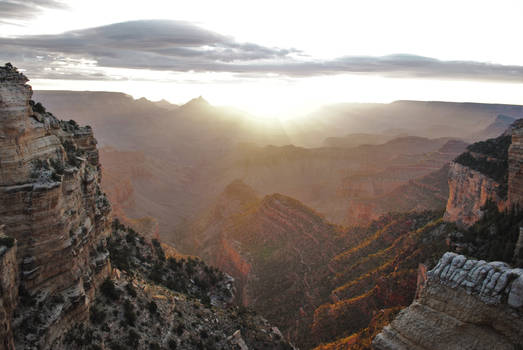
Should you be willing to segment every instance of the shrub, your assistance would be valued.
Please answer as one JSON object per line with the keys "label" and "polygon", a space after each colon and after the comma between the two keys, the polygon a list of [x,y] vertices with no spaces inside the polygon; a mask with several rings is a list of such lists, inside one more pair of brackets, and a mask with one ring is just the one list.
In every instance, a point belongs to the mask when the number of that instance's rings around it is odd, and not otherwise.
{"label": "shrub", "polygon": [[131,329],[129,332],[126,343],[128,343],[126,344],[133,347],[137,347],[139,345],[140,337],[140,336],[135,330]]}
{"label": "shrub", "polygon": [[42,114],[46,113],[46,110],[44,106],[39,102],[35,103],[34,101],[31,101],[31,104],[33,111],[38,113]]}
{"label": "shrub", "polygon": [[133,305],[128,301],[130,300],[126,300],[124,303],[124,316],[126,321],[129,326],[134,326],[136,321],[137,316],[135,314]]}
{"label": "shrub", "polygon": [[7,236],[0,236],[0,246],[5,246],[9,248],[13,247],[14,243],[14,238]]}
{"label": "shrub", "polygon": [[161,350],[161,349],[160,345],[154,342],[149,344],[149,348],[152,350]]}
{"label": "shrub", "polygon": [[114,283],[110,278],[106,278],[102,284],[101,287],[101,291],[104,296],[112,300],[118,300],[120,296],[119,292],[116,288]]}
{"label": "shrub", "polygon": [[179,337],[180,336],[182,335],[185,329],[184,325],[181,323],[177,325],[176,332]]}
{"label": "shrub", "polygon": [[156,314],[158,310],[157,304],[153,301],[150,301],[148,305],[149,312],[152,314]]}
{"label": "shrub", "polygon": [[98,324],[102,323],[105,319],[106,315],[105,311],[102,310],[96,307],[93,307],[90,311],[90,319],[92,323]]}
{"label": "shrub", "polygon": [[129,283],[127,283],[125,287],[128,294],[132,297],[136,297],[137,295],[137,293],[134,287],[130,281]]}

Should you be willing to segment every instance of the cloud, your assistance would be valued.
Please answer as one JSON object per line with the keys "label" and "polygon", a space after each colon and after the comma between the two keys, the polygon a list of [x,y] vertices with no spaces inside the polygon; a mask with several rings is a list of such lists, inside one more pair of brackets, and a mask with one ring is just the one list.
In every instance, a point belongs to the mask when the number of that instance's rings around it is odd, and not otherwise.
{"label": "cloud", "polygon": [[[16,38],[0,38],[0,59],[9,60],[27,70],[29,76],[55,78],[57,72],[48,68],[62,69],[67,65],[70,76],[74,76],[75,62],[90,61],[90,66],[81,73],[86,77],[96,79],[100,71],[89,74],[89,69],[102,68],[122,68],[180,72],[227,72],[251,76],[264,76],[271,74],[293,77],[303,77],[349,73],[364,74],[375,74],[389,77],[451,79],[523,82],[523,66],[511,66],[471,61],[444,61],[427,57],[405,54],[376,57],[368,56],[349,56],[328,60],[316,60],[306,56],[297,49],[268,47],[250,43],[241,43],[230,37],[204,29],[188,22],[165,20],[142,20],[126,22],[50,35],[23,36]],[[56,1],[43,1],[50,4]]]}
{"label": "cloud", "polygon": [[62,1],[54,0],[0,0],[0,23],[12,24],[11,20],[26,20],[34,17],[40,13],[43,9],[64,9],[68,7]]}

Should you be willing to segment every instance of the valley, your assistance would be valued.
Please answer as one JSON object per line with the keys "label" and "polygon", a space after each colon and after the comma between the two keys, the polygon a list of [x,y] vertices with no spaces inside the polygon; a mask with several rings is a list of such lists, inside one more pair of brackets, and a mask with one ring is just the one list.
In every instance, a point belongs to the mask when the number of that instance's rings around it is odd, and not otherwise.
{"label": "valley", "polygon": [[[44,92],[37,96],[67,115],[93,126],[80,127],[76,121],[60,121],[44,105],[30,100],[31,92],[24,76],[8,66],[4,68],[11,79],[3,82],[4,89],[5,115],[14,125],[4,127],[6,149],[17,150],[16,132],[24,134],[26,157],[15,151],[4,167],[5,201],[16,200],[21,204],[3,212],[5,236],[17,239],[1,266],[21,265],[22,280],[10,273],[4,285],[21,285],[18,293],[2,298],[4,314],[17,312],[22,318],[4,318],[9,344],[62,348],[72,345],[79,348],[90,342],[116,349],[123,344],[161,344],[185,348],[226,346],[292,349],[393,349],[404,334],[412,331],[407,315],[416,303],[429,306],[442,290],[434,281],[447,281],[437,269],[450,254],[463,254],[520,265],[520,234],[521,122],[502,114],[484,119],[476,134],[497,133],[505,123],[511,123],[501,136],[470,144],[475,139],[472,131],[463,138],[439,133],[420,128],[407,134],[384,135],[364,133],[354,136],[325,138],[324,146],[289,145],[291,138],[279,128],[252,127],[250,118],[211,106],[201,97],[179,106],[134,99],[122,94],[79,92]],[[37,222],[46,222],[71,236],[53,256],[69,254],[83,276],[81,281],[49,259],[35,237],[48,234],[46,226]],[[31,214],[40,206],[36,192],[55,197],[49,210],[68,214],[73,221],[46,219]],[[519,337],[517,329],[496,327],[496,321],[485,321],[494,338],[508,336],[509,344]],[[470,108],[520,113],[515,106],[473,106],[456,104],[454,114]],[[511,309],[496,309],[500,316],[520,311],[519,297],[507,288]],[[156,322],[178,325],[174,331],[158,328],[155,335],[149,333]],[[519,281],[518,270],[504,270],[510,283]],[[136,316],[146,304],[150,312],[137,325]],[[72,318],[74,326],[61,336],[66,320]],[[434,108],[451,112],[451,105],[436,103]],[[409,102],[405,105],[416,111],[427,106]],[[32,231],[33,239],[23,239],[24,227]],[[19,226],[17,220],[36,222],[30,226]],[[101,128],[99,143],[92,135]],[[83,194],[77,197],[73,188],[82,188]],[[30,201],[15,194],[22,190]],[[422,325],[433,321],[423,316]],[[52,238],[58,243],[66,234]],[[36,300],[49,300],[46,307]],[[471,123],[463,116],[462,126]]]}

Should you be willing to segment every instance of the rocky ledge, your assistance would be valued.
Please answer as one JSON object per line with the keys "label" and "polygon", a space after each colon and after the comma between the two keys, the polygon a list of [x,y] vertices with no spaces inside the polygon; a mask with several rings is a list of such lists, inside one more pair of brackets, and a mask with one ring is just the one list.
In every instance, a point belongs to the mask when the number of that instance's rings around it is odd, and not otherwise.
{"label": "rocky ledge", "polygon": [[373,348],[379,350],[408,349],[518,349],[523,339],[523,269],[514,269],[502,262],[488,262],[481,260],[468,259],[464,256],[453,253],[446,253],[440,260],[436,267],[427,273],[427,280],[419,298],[401,312],[399,316],[374,339]]}

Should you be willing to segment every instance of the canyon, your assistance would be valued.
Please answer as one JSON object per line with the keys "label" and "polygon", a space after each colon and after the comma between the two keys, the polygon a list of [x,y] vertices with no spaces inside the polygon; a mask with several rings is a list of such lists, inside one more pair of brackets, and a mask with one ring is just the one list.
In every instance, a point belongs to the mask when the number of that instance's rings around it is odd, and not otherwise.
{"label": "canyon", "polygon": [[[270,127],[250,120],[237,111],[212,107],[201,97],[180,106],[135,99],[123,94],[92,92],[40,92],[38,96],[66,115],[93,125],[81,127],[76,121],[61,121],[33,98],[27,78],[10,65],[0,68],[0,186],[2,191],[0,217],[0,287],[0,323],[3,348],[90,349],[91,343],[100,348],[190,348],[291,349],[317,349],[488,348],[494,344],[510,349],[521,339],[522,286],[519,264],[522,188],[522,122],[513,120],[522,113],[519,106],[400,102],[389,105],[358,106],[350,112],[368,112],[367,125],[374,126],[389,112],[406,112],[397,125],[413,123],[408,131],[387,131],[387,122],[376,129],[381,135],[364,130],[352,138],[338,131],[329,135],[321,128],[314,140],[328,147],[304,147],[312,135],[302,134],[303,145],[288,145],[295,135],[284,134],[282,125]],[[442,122],[464,112],[455,125],[468,130],[467,137],[457,138],[422,118],[413,122],[416,113],[429,110],[439,114]],[[507,122],[513,123],[503,135],[468,145],[480,135],[499,132]],[[464,328],[462,339],[451,327]],[[346,115],[337,108],[332,120]],[[100,131],[100,150],[94,135]]]}
{"label": "canyon", "polygon": [[[173,249],[164,249],[157,240],[146,238],[112,218],[110,203],[101,188],[102,167],[92,128],[79,126],[76,122],[59,120],[42,105],[31,100],[32,90],[26,77],[10,64],[0,67],[0,199],[0,271],[0,316],[2,341],[0,349],[122,349],[128,346],[155,348],[165,347],[187,349],[197,346],[250,347],[273,349],[292,349],[278,330],[256,314],[230,306],[234,293],[231,278],[192,257],[178,256]],[[173,328],[154,326],[165,323],[173,324]]]}
{"label": "canyon", "polygon": [[[517,162],[519,121],[504,135],[468,146],[456,141],[447,141],[440,150],[464,151],[449,164],[419,179],[410,181],[383,197],[391,200],[379,202],[384,211],[362,225],[350,227],[329,226],[329,219],[297,201],[279,194],[260,196],[256,189],[239,180],[231,183],[204,216],[193,225],[181,246],[233,275],[240,281],[241,302],[265,313],[269,320],[279,325],[287,336],[302,348],[333,349],[345,348],[350,349],[370,348],[372,339],[403,308],[407,307],[423,290],[425,271],[437,265],[441,256],[448,250],[462,251],[488,259],[499,259],[512,263],[522,218],[520,212],[511,212],[507,199],[519,190],[517,183],[522,164]],[[293,286],[306,280],[306,294],[298,294],[293,288],[274,291],[266,286]],[[317,247],[305,248],[303,244],[318,237]],[[288,147],[287,158],[292,160],[291,155],[305,151]],[[271,271],[280,265],[278,279]],[[309,268],[304,271],[297,265],[298,261]],[[424,207],[424,201],[437,201],[438,205],[429,203]],[[446,210],[429,211],[446,205]],[[263,162],[275,160],[264,155]],[[285,271],[291,265],[293,274]],[[396,209],[404,213],[390,214]],[[286,247],[289,241],[294,242],[292,247]],[[508,185],[509,178],[517,184]],[[262,162],[251,158],[250,163]],[[295,255],[293,247],[301,254]],[[286,261],[279,260],[283,254]],[[485,207],[492,202],[494,207]],[[290,296],[293,302],[285,301]]]}
{"label": "canyon", "polygon": [[[467,143],[486,136],[495,138],[499,129],[509,121],[523,115],[521,106],[432,102],[399,101],[389,104],[351,104],[327,106],[299,120],[264,121],[237,110],[212,106],[200,97],[182,105],[172,105],[133,98],[122,93],[74,91],[37,91],[34,97],[56,112],[93,127],[100,143],[102,158],[108,149],[129,157],[134,151],[137,158],[128,162],[147,169],[148,177],[137,176],[111,157],[102,162],[108,178],[125,178],[126,188],[119,188],[120,184],[113,181],[102,184],[115,206],[115,215],[132,226],[135,219],[136,228],[158,233],[161,238],[178,245],[180,233],[235,179],[240,179],[263,195],[281,193],[297,199],[325,216],[329,221],[346,226],[368,224],[398,202],[391,199],[400,187],[413,181],[415,187],[421,178],[441,168],[463,151]],[[440,209],[446,205],[439,192],[432,197],[428,185],[425,189],[410,187],[410,195],[403,199],[402,208],[409,210],[416,208],[414,192],[426,197],[419,209]],[[445,148],[445,143],[460,138],[465,143],[452,143]],[[456,132],[452,135],[444,125],[452,125]],[[123,198],[115,193],[126,194],[130,198]],[[283,176],[275,179],[276,172]]]}
{"label": "canyon", "polygon": [[[521,347],[523,311],[523,272],[519,257],[522,217],[519,209],[523,163],[520,156],[522,122],[518,120],[501,136],[471,145],[451,166],[456,170],[449,172],[450,195],[444,219],[461,227],[469,228],[468,234],[456,234],[458,243],[450,246],[487,260],[478,260],[450,252],[445,253],[435,267],[426,273],[419,295],[409,307],[399,313],[397,317],[376,336],[372,344],[374,349],[415,349],[419,348],[436,349],[516,349]],[[511,267],[508,263],[516,264],[516,268]],[[464,172],[468,179],[464,180]]]}

